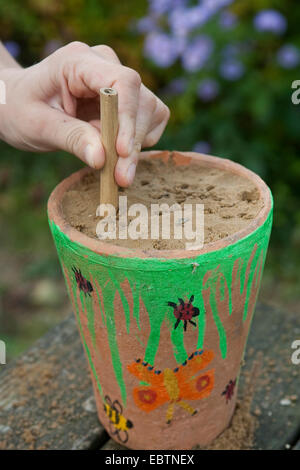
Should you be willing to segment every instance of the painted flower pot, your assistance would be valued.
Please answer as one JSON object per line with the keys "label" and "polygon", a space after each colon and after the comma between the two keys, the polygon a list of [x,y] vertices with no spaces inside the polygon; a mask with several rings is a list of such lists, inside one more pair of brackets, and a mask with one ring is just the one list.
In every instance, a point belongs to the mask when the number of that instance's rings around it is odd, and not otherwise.
{"label": "painted flower pot", "polygon": [[272,197],[269,189],[258,176],[241,166],[228,160],[192,153],[148,152],[144,158],[173,158],[176,164],[195,162],[201,165],[227,170],[246,177],[257,186],[264,205],[256,218],[244,229],[234,235],[206,245],[200,251],[149,251],[126,249],[91,238],[71,227],[63,217],[61,202],[64,194],[90,170],[86,168],[72,175],[57,186],[50,197],[48,207],[49,221],[92,376],[99,417],[110,436],[117,441],[133,449],[190,449],[197,445],[207,445],[229,425],[235,407],[239,372],[260,283],[272,224]]}

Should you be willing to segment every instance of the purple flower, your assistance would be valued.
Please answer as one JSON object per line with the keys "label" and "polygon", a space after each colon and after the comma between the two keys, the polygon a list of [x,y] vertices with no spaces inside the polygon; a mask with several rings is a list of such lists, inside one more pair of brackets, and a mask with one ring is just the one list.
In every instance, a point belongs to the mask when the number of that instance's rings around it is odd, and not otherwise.
{"label": "purple flower", "polygon": [[211,12],[206,8],[205,9],[205,5],[201,4],[201,5],[193,7],[189,9],[189,19],[191,24],[193,28],[201,27],[202,26],[209,20],[211,16]]}
{"label": "purple flower", "polygon": [[170,13],[168,18],[169,24],[173,33],[174,34],[178,36],[186,36],[193,29],[193,25],[192,25],[190,20],[189,9],[173,9]]}
{"label": "purple flower", "polygon": [[149,16],[147,17],[148,16],[144,17],[143,17],[138,20],[135,25],[135,30],[139,33],[143,34],[145,33],[149,33],[156,30],[157,28],[157,24],[154,18]]}
{"label": "purple flower", "polygon": [[193,7],[187,8],[176,8],[172,10],[169,14],[169,23],[173,33],[176,35],[180,35],[182,36],[186,35],[191,31],[202,26],[214,15],[216,11],[204,3],[200,3],[202,4]]}
{"label": "purple flower", "polygon": [[150,10],[155,13],[159,14],[163,14],[167,12],[171,6],[172,0],[149,0],[150,6]]}
{"label": "purple flower", "polygon": [[7,41],[3,43],[8,52],[15,58],[16,58],[19,56],[20,52],[20,47],[18,43],[14,41]]}
{"label": "purple flower", "polygon": [[150,59],[157,65],[163,68],[171,66],[175,62],[178,57],[179,51],[179,47],[176,39],[164,33],[154,32],[149,35],[146,38],[144,47],[145,55]]}
{"label": "purple flower", "polygon": [[181,0],[173,0],[170,2],[167,0],[150,0],[151,10],[155,13],[164,14],[168,12],[168,21],[172,31],[176,35],[182,36],[186,35],[193,30],[202,26],[216,13],[225,6],[229,5],[234,0],[204,0],[198,2],[199,4],[195,6],[187,6],[187,1]]}
{"label": "purple flower", "polygon": [[292,69],[299,65],[300,61],[300,54],[299,49],[295,46],[291,44],[286,44],[280,48],[277,54],[277,60],[281,67],[285,68],[286,69]]}
{"label": "purple flower", "polygon": [[221,13],[219,23],[222,29],[227,30],[229,30],[233,28],[237,23],[237,16],[229,11],[225,11]]}
{"label": "purple flower", "polygon": [[281,13],[276,10],[272,9],[266,9],[268,10],[263,10],[255,16],[254,21],[254,26],[258,31],[263,32],[267,31],[272,32],[276,34],[282,34],[286,31],[287,25],[287,21],[285,17]]}
{"label": "purple flower", "polygon": [[227,59],[221,64],[220,71],[221,76],[227,80],[232,81],[238,80],[239,79],[243,76],[245,69],[244,70],[244,65],[242,63],[235,59]]}
{"label": "purple flower", "polygon": [[203,0],[202,4],[203,6],[211,16],[215,14],[223,8],[231,4],[235,0]]}
{"label": "purple flower", "polygon": [[187,46],[187,37],[183,36],[175,36],[174,39],[176,41],[176,45],[177,49],[179,55],[183,53]]}
{"label": "purple flower", "polygon": [[159,15],[166,13],[172,9],[178,7],[183,6],[186,4],[186,0],[149,0],[150,8],[151,11]]}
{"label": "purple flower", "polygon": [[199,84],[197,88],[197,94],[202,101],[205,102],[209,102],[215,99],[219,92],[219,85],[217,81],[216,80],[207,78],[207,79],[202,80]]}
{"label": "purple flower", "polygon": [[195,152],[206,154],[209,154],[211,151],[211,146],[208,142],[204,141],[199,141],[194,145],[193,150]]}
{"label": "purple flower", "polygon": [[185,70],[189,72],[194,72],[202,69],[210,57],[214,48],[214,44],[212,40],[208,35],[202,35],[195,38],[186,48],[183,53],[182,58],[182,64]]}

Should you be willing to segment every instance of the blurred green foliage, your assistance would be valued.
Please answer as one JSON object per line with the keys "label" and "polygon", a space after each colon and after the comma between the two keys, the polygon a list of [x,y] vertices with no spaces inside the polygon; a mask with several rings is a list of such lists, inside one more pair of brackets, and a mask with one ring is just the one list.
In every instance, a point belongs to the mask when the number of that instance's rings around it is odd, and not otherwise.
{"label": "blurred green foliage", "polygon": [[136,36],[130,33],[130,25],[135,18],[144,14],[148,3],[144,1],[121,2],[116,0],[66,0],[62,2],[57,0],[14,0],[8,2],[6,0],[0,0],[0,15],[1,41],[12,40],[18,43],[21,47],[19,59],[23,65],[30,65],[44,57],[47,52],[47,45],[51,46],[52,40],[63,45],[75,40],[86,42],[90,45],[109,44],[117,50],[121,59],[132,67],[139,66],[142,54],[141,49],[142,39],[138,40]]}

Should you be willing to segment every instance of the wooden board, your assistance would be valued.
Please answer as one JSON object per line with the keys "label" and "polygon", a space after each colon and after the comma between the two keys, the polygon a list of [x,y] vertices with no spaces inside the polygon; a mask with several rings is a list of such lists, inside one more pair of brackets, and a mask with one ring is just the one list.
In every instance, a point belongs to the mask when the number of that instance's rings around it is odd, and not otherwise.
{"label": "wooden board", "polygon": [[[52,330],[22,357],[6,366],[0,366],[0,448],[23,449],[80,449],[97,448],[118,450],[123,448],[110,440],[98,420],[86,363],[76,326],[72,316]],[[254,392],[252,410],[257,416],[257,426],[253,448],[258,449],[279,449],[290,448],[300,450],[300,365],[293,365],[291,361],[291,344],[296,339],[300,339],[300,315],[281,311],[272,307],[258,304],[249,339],[245,364],[241,378],[240,389],[245,395],[249,389]]]}
{"label": "wooden board", "polygon": [[99,447],[106,435],[103,428],[97,418],[92,388],[83,351],[73,315],[52,330],[29,350],[27,354],[5,366],[1,366],[0,383],[0,449],[86,449],[94,446]]}
{"label": "wooden board", "polygon": [[259,304],[257,308],[249,338],[246,357],[246,370],[250,370],[255,359],[260,365],[260,376],[257,381],[253,402],[252,410],[259,410],[258,425],[255,435],[255,442],[254,447],[258,449],[279,449],[292,448],[300,437],[300,365],[293,365],[291,358],[293,351],[291,347],[293,341],[300,338],[300,314],[282,311],[266,305]]}

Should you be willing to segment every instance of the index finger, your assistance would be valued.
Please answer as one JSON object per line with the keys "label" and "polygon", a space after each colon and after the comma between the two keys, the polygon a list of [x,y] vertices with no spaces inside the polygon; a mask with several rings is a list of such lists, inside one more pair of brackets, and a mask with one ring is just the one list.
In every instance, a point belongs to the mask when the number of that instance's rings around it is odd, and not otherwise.
{"label": "index finger", "polygon": [[58,88],[61,86],[61,78],[66,82],[70,93],[77,98],[91,97],[91,92],[98,96],[100,88],[105,87],[115,88],[119,95],[119,128],[116,146],[118,154],[123,157],[127,157],[133,149],[134,143],[139,96],[141,81],[139,74],[135,71],[118,63],[114,63],[104,59],[90,49],[90,47],[82,43],[72,43],[57,51],[52,57],[59,58],[59,64],[55,63],[56,67],[53,73]]}

